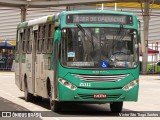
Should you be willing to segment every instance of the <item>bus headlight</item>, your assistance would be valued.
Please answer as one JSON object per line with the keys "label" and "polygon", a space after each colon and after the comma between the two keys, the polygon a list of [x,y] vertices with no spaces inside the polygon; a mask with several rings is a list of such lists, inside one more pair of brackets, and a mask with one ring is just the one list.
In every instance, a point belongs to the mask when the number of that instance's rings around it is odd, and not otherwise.
{"label": "bus headlight", "polygon": [[139,80],[137,80],[139,79],[135,80],[129,83],[122,88],[124,90],[129,90],[134,87],[138,82],[139,84]]}
{"label": "bus headlight", "polygon": [[75,90],[78,88],[69,82],[61,78],[58,78],[59,82],[63,85],[70,89]]}

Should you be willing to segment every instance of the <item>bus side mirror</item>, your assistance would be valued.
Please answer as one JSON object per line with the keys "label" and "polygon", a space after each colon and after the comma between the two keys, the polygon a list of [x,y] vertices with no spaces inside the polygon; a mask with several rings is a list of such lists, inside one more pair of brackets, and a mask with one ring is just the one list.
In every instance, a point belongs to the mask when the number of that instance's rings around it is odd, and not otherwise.
{"label": "bus side mirror", "polygon": [[60,40],[61,36],[61,31],[60,30],[56,30],[54,36],[54,40],[55,42],[59,40]]}
{"label": "bus side mirror", "polygon": [[139,55],[142,56],[142,47],[141,43],[138,44],[139,48]]}
{"label": "bus side mirror", "polygon": [[138,22],[138,42],[141,43],[141,23],[139,19]]}

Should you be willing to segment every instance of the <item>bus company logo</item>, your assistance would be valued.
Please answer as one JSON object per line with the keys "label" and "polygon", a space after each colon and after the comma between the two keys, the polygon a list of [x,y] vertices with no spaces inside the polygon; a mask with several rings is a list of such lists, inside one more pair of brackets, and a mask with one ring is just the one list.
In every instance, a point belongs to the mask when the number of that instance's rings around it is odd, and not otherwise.
{"label": "bus company logo", "polygon": [[11,112],[2,112],[2,117],[11,117]]}
{"label": "bus company logo", "polygon": [[17,111],[19,112],[15,111],[17,112],[0,112],[2,113],[0,117],[42,117],[41,113],[37,112],[26,112],[28,111],[24,112],[23,111],[21,112]]}

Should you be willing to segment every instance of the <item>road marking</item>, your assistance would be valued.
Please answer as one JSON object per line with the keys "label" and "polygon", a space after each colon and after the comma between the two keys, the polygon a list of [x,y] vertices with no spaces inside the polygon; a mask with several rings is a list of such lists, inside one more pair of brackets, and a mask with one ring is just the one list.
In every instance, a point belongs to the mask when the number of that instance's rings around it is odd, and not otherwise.
{"label": "road marking", "polygon": [[61,119],[55,118],[53,119],[58,120],[59,120]]}
{"label": "road marking", "polygon": [[33,108],[38,110],[40,108],[35,107]]}
{"label": "road marking", "polygon": [[40,109],[34,106],[36,105],[31,105],[23,100],[19,98],[18,98],[15,96],[2,90],[0,90],[0,92],[4,93],[2,94],[6,94],[6,95],[11,97],[15,99],[16,100],[20,101],[22,103],[26,104],[27,106],[34,107],[34,109],[38,110]]}
{"label": "road marking", "polygon": [[0,72],[0,75],[15,75],[15,72]]}

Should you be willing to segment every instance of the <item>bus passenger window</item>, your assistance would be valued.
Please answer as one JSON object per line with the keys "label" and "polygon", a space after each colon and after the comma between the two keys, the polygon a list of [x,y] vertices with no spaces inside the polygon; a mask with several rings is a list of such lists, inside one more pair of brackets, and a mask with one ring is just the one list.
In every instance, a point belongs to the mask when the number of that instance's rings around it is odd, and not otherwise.
{"label": "bus passenger window", "polygon": [[46,51],[46,34],[47,26],[45,25],[43,25],[42,30],[42,53],[45,53]]}
{"label": "bus passenger window", "polygon": [[29,29],[29,39],[28,37],[29,42],[29,46],[28,53],[31,53],[32,51],[32,37],[31,38],[30,36],[32,36],[32,33],[31,29]]}
{"label": "bus passenger window", "polygon": [[38,33],[37,48],[37,53],[41,53],[41,47],[42,35],[42,26],[39,26]]}
{"label": "bus passenger window", "polygon": [[22,51],[25,52],[25,51],[26,43],[25,45],[26,41],[25,38],[26,30],[25,28],[23,33],[21,33],[22,43]]}
{"label": "bus passenger window", "polygon": [[27,28],[26,41],[26,52],[28,52],[29,46],[29,34],[28,36],[29,32],[29,29]]}
{"label": "bus passenger window", "polygon": [[53,47],[53,41],[54,29],[54,25],[53,24],[49,24],[48,32],[47,43],[47,52],[50,52],[48,53],[52,52],[52,47],[53,49],[52,45]]}

